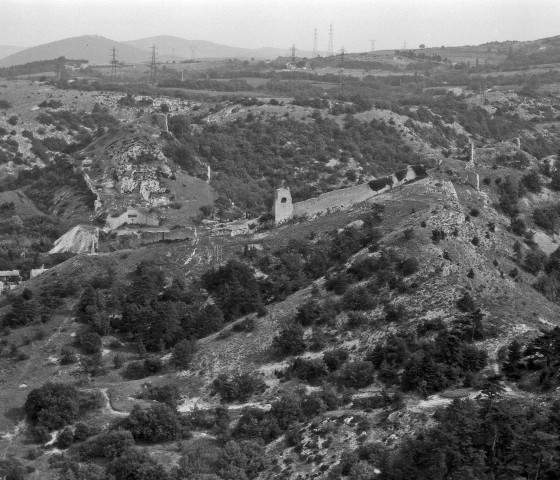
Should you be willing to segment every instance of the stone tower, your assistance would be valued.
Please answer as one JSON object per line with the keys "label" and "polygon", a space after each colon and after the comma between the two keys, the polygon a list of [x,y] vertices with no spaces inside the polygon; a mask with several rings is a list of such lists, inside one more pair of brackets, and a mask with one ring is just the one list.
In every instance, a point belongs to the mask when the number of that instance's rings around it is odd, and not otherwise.
{"label": "stone tower", "polygon": [[293,214],[293,207],[291,194],[289,188],[278,188],[275,192],[275,196],[273,208],[274,221],[277,224],[287,220],[291,218]]}

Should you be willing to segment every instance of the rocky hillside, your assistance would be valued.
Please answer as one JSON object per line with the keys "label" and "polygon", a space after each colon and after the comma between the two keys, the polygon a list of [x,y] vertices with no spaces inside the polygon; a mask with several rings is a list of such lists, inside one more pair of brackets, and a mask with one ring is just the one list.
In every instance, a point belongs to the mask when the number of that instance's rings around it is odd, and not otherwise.
{"label": "rocky hillside", "polygon": [[[14,478],[161,479],[359,479],[556,478],[558,449],[560,268],[557,251],[560,196],[560,171],[557,166],[559,102],[553,94],[500,91],[401,86],[387,102],[370,103],[361,97],[301,96],[284,100],[240,97],[193,99],[157,91],[127,93],[73,90],[17,82],[6,89],[6,116],[0,119],[4,174],[0,181],[0,233],[12,243],[0,256],[4,270],[49,268],[1,297],[0,415],[0,473]],[[276,224],[269,213],[275,188],[288,185],[295,203],[321,207]],[[145,245],[119,238],[180,231],[183,235]],[[104,221],[130,211],[131,219],[148,218],[145,225],[131,224],[110,230]],[[360,188],[359,202],[328,202]],[[242,231],[234,230],[241,222],[253,225]]]}

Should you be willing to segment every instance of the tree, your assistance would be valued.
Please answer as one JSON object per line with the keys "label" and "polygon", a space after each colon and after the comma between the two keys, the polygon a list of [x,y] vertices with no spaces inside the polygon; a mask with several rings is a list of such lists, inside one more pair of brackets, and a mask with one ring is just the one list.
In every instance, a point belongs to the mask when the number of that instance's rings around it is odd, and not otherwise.
{"label": "tree", "polygon": [[273,338],[273,347],[279,354],[284,356],[291,355],[296,355],[304,352],[306,348],[306,344],[304,340],[304,331],[302,326],[297,323],[293,323],[280,330],[280,332]]}
{"label": "tree", "polygon": [[70,385],[49,382],[39,388],[32,390],[28,395],[25,404],[25,410],[31,421],[38,426],[51,430],[60,428],[70,423],[77,418],[80,412],[80,399],[79,394],[76,388]]}
{"label": "tree", "polygon": [[195,351],[195,342],[190,340],[185,339],[181,341],[176,344],[173,350],[172,357],[172,362],[180,368],[185,369],[189,367],[192,357]]}
{"label": "tree", "polygon": [[124,455],[113,460],[107,467],[107,473],[117,480],[170,480],[169,476],[166,472],[162,465],[146,454],[133,449],[131,449]]}
{"label": "tree", "polygon": [[425,44],[420,44],[419,47],[422,51],[424,49],[426,48]]}

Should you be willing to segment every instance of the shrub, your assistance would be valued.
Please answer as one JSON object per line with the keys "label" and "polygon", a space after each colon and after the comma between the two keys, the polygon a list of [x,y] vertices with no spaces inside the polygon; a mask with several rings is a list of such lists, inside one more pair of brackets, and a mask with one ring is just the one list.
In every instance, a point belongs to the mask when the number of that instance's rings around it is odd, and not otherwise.
{"label": "shrub", "polygon": [[342,300],[343,304],[345,310],[349,310],[353,311],[360,310],[368,310],[373,308],[377,305],[377,301],[375,297],[370,293],[366,287],[361,286],[352,289],[345,293]]}
{"label": "shrub", "polygon": [[88,354],[97,354],[101,352],[102,348],[102,342],[101,338],[98,334],[94,332],[84,333],[78,336],[78,341],[81,348]]}
{"label": "shrub", "polygon": [[339,369],[349,357],[349,353],[343,349],[334,349],[336,350],[331,350],[324,352],[323,356],[323,360],[325,364],[330,371],[334,371]]}
{"label": "shrub", "polygon": [[141,409],[138,405],[135,405],[129,415],[120,422],[116,423],[116,429],[122,428],[130,431],[135,440],[139,441],[152,443],[173,440],[177,440],[187,437],[189,433],[179,414],[173,409],[167,405],[163,404],[159,404],[145,410]]}
{"label": "shrub", "polygon": [[11,115],[7,120],[8,123],[13,126],[17,125],[18,121],[18,117],[14,115]]}
{"label": "shrub", "polygon": [[537,171],[532,171],[522,176],[521,181],[527,190],[533,193],[538,193],[541,191],[542,185],[539,175]]}
{"label": "shrub", "polygon": [[325,363],[322,359],[313,359],[309,360],[300,358],[296,358],[288,368],[285,373],[287,378],[291,378],[296,377],[311,385],[318,384],[328,375],[329,371]]}
{"label": "shrub", "polygon": [[295,319],[298,322],[303,326],[310,326],[317,322],[317,321],[321,316],[322,310],[320,304],[315,300],[311,299],[304,304],[299,308],[297,313]]}
{"label": "shrub", "polygon": [[297,323],[293,323],[280,330],[273,340],[273,347],[279,354],[284,356],[289,355],[297,355],[305,351],[306,345],[304,339],[304,331],[302,326]]}
{"label": "shrub", "polygon": [[102,434],[94,440],[82,446],[80,450],[80,456],[85,459],[89,458],[102,457],[113,459],[120,457],[128,451],[135,443],[131,432],[127,430],[117,429]]}
{"label": "shrub", "polygon": [[385,317],[385,321],[390,322],[399,322],[403,321],[406,317],[406,310],[403,304],[398,304],[400,305],[387,304],[384,308]]}
{"label": "shrub", "polygon": [[381,190],[387,186],[391,186],[393,185],[393,181],[391,177],[384,177],[379,179],[371,180],[368,184],[372,190],[377,191]]}
{"label": "shrub", "polygon": [[403,260],[397,265],[397,269],[401,275],[406,276],[412,275],[418,271],[419,267],[419,263],[417,259],[413,257],[408,257]]}
{"label": "shrub", "polygon": [[462,297],[458,299],[457,304],[456,303],[458,309],[464,312],[474,312],[477,308],[476,304],[474,300],[471,295],[467,292],[462,296]]}
{"label": "shrub", "polygon": [[139,398],[144,398],[166,404],[175,409],[180,399],[180,393],[179,389],[177,385],[171,384],[164,384],[155,386],[147,385],[144,391],[143,390]]}
{"label": "shrub", "polygon": [[223,402],[231,402],[237,400],[242,401],[247,401],[252,395],[261,393],[265,391],[267,386],[263,379],[259,376],[253,373],[243,373],[230,378],[225,374],[221,374],[214,380],[212,385],[214,393],[219,394]]}
{"label": "shrub", "polygon": [[342,368],[338,373],[338,380],[340,384],[348,388],[364,388],[370,385],[374,379],[374,369],[373,364],[369,361],[357,361],[348,363],[342,367]]}
{"label": "shrub", "polygon": [[73,349],[69,346],[64,346],[61,350],[60,357],[60,361],[61,365],[66,365],[75,363],[78,361],[78,357]]}
{"label": "shrub", "polygon": [[513,219],[512,218],[510,225],[510,227],[512,231],[515,235],[521,236],[525,233],[526,229],[526,227],[525,223],[521,218],[517,217]]}
{"label": "shrub", "polygon": [[172,357],[172,362],[178,367],[183,369],[187,369],[194,354],[195,350],[195,342],[190,340],[182,340],[176,344],[173,350]]}
{"label": "shrub", "polygon": [[25,409],[26,413],[37,428],[42,428],[48,431],[60,428],[72,422],[82,413],[100,406],[97,395],[80,394],[76,388],[70,385],[49,382],[39,388],[32,390],[28,395],[25,404]]}
{"label": "shrub", "polygon": [[61,449],[65,449],[69,447],[73,442],[74,440],[74,436],[72,431],[69,427],[65,427],[62,431],[58,433],[56,441],[57,447]]}
{"label": "shrub", "polygon": [[161,464],[145,453],[131,449],[125,454],[113,460],[107,467],[106,472],[111,478],[131,480],[169,480],[169,476]]}

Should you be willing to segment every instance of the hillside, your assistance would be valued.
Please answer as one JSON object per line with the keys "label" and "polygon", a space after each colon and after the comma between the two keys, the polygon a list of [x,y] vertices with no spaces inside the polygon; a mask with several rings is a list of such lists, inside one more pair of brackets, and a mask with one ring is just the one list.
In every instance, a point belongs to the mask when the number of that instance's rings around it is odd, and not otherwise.
{"label": "hillside", "polygon": [[18,52],[25,49],[25,47],[14,46],[10,45],[0,45],[0,59],[2,59]]}
{"label": "hillside", "polygon": [[[360,480],[557,479],[560,442],[560,250],[560,99],[553,70],[529,77],[521,71],[493,78],[491,87],[482,89],[479,73],[442,66],[436,75],[396,72],[349,77],[343,85],[305,70],[263,72],[248,61],[205,65],[181,82],[174,69],[162,69],[158,85],[75,76],[51,81],[5,80],[0,92],[0,268],[6,288],[0,297],[0,477],[57,480],[269,480]],[[412,65],[419,59],[388,54],[387,61]],[[23,281],[17,285],[12,270],[18,269]]]}
{"label": "hillside", "polygon": [[97,65],[105,65],[110,63],[111,52],[113,48],[117,48],[119,61],[130,63],[148,63],[150,56],[149,51],[137,48],[100,36],[94,36],[89,35],[64,39],[57,41],[24,49],[0,59],[0,67],[6,67],[23,64],[35,61],[48,60],[63,56],[69,59],[83,59],[88,60],[90,64]]}
{"label": "hillside", "polygon": [[[188,40],[183,38],[171,36],[163,35],[122,42],[126,44],[139,49],[146,50],[150,48],[155,44],[159,55],[169,58],[174,56],[176,60],[187,60],[193,58],[193,48],[195,59],[229,58],[250,59],[250,58],[265,59],[273,59],[279,56],[285,56],[289,49],[288,45],[285,49],[277,48],[270,48],[264,47],[255,49],[235,47],[217,44],[209,41],[197,40]],[[298,51],[298,57],[310,56],[312,52],[307,51]]]}

